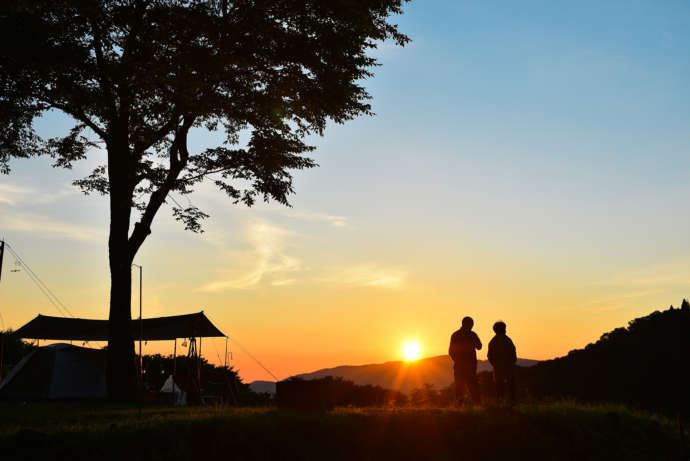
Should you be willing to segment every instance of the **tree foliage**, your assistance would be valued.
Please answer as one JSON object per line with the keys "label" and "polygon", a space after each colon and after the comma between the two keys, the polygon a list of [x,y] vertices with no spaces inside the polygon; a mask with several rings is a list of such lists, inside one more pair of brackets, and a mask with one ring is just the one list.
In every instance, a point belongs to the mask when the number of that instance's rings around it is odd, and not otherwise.
{"label": "tree foliage", "polygon": [[325,376],[327,377],[306,380],[301,378],[293,377],[277,383],[276,390],[276,402],[279,408],[305,409],[327,409],[342,406],[356,406],[360,407],[373,406],[384,406],[405,405],[408,401],[407,396],[399,391],[372,385],[359,385],[350,380],[346,380],[341,377]]}
{"label": "tree foliage", "polygon": [[19,338],[13,335],[13,330],[9,329],[10,330],[0,330],[0,356],[2,356],[2,363],[0,363],[0,378],[5,377],[20,360],[27,354],[36,349],[34,345],[23,341]]}
{"label": "tree foliage", "polygon": [[[207,177],[234,201],[251,205],[258,199],[272,199],[286,205],[293,188],[289,170],[315,167],[315,162],[304,155],[314,149],[303,141],[308,134],[322,134],[328,120],[342,123],[361,114],[370,114],[369,96],[362,84],[377,63],[369,52],[379,42],[390,38],[402,46],[408,39],[386,20],[390,14],[400,13],[402,0],[355,1],[153,1],[119,0],[115,1],[7,0],[0,10],[0,170],[9,172],[10,158],[49,155],[55,158],[55,166],[68,168],[97,144],[108,149],[108,165],[99,166],[87,177],[75,182],[85,192],[110,193],[113,187],[123,187],[141,213],[140,225],[129,239],[134,250],[149,230],[153,217],[171,190],[185,195]],[[32,121],[49,109],[57,109],[74,118],[74,126],[63,138],[43,139],[34,130]],[[196,126],[224,132],[225,143],[199,152],[188,152],[188,132]],[[198,220],[206,216],[194,208],[176,208],[175,214],[190,230],[199,231]],[[239,144],[240,134],[246,131],[250,137],[245,146]],[[123,177],[116,177],[115,167],[123,170]]]}
{"label": "tree foliage", "polygon": [[[155,392],[161,389],[166,380],[176,371],[175,381],[183,390],[192,387],[191,382],[188,378],[196,374],[197,368],[196,360],[185,356],[178,356],[174,358],[170,356],[163,356],[159,354],[143,355],[143,381],[149,390]],[[227,368],[209,363],[205,358],[201,357],[199,366],[202,384],[211,382],[222,383],[232,388],[235,395],[235,402],[231,399],[226,401],[227,404],[237,403],[244,406],[253,405],[268,405],[271,400],[269,394],[260,394],[252,391],[248,384],[243,382],[237,371],[231,366]]]}

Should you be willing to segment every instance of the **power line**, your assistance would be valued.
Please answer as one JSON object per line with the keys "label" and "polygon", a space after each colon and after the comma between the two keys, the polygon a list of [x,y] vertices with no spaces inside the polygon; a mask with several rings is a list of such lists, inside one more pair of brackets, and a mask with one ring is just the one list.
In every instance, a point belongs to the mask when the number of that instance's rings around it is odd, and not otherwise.
{"label": "power line", "polygon": [[[168,197],[181,209],[185,208],[181,205],[179,203],[172,195],[172,194],[171,195],[169,192]],[[191,206],[191,201],[190,204]]]}
{"label": "power line", "polygon": [[45,289],[36,279],[28,269],[24,266],[26,270],[25,271],[28,277],[37,287],[48,300],[58,311],[62,315],[66,315],[62,309],[59,304],[57,304]]}
{"label": "power line", "polygon": [[8,248],[19,262],[26,269],[26,273],[58,310],[61,314],[70,316],[74,318],[74,316],[69,309],[50,289],[26,263],[9,244],[7,244]]}
{"label": "power line", "polygon": [[8,249],[24,268],[27,275],[41,291],[56,309],[63,315],[67,315],[75,319],[75,317],[70,310],[40,278],[20,256],[9,243],[5,242]]}
{"label": "power line", "polygon": [[[171,193],[169,193],[167,197],[171,199],[171,201],[175,204],[181,209],[185,208],[173,197]],[[191,201],[187,195],[183,195],[183,197],[187,200],[189,208],[197,208]]]}
{"label": "power line", "polygon": [[238,341],[233,338],[229,336],[227,337],[234,343],[248,356],[253,360],[269,374],[274,378],[276,382],[280,380],[265,366],[257,359],[246,350]]}

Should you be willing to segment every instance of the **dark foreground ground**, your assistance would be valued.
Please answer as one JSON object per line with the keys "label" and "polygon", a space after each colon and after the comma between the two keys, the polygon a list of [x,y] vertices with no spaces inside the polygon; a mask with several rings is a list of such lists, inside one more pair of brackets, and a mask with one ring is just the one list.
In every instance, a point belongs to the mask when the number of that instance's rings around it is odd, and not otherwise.
{"label": "dark foreground ground", "polygon": [[67,403],[0,403],[0,458],[11,460],[32,459],[107,460],[194,460],[228,459],[249,460],[320,460],[443,459],[560,460],[679,460],[681,447],[677,423],[662,418],[635,412],[619,407],[592,407],[567,403],[521,406],[512,412],[495,409],[340,409],[325,413],[290,413],[268,409],[145,408],[140,420],[136,408],[103,404]]}

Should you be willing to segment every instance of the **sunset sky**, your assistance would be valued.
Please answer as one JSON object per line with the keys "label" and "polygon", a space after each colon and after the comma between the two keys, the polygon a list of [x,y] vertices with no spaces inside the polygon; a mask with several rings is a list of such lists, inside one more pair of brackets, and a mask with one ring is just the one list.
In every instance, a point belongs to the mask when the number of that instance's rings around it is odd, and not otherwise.
{"label": "sunset sky", "polygon": [[[521,357],[546,360],[579,348],[632,319],[690,297],[690,3],[682,1],[503,2],[419,0],[406,6],[404,15],[393,18],[413,41],[404,49],[385,43],[376,53],[383,65],[367,83],[376,115],[327,128],[324,138],[312,138],[319,168],[297,173],[292,208],[263,203],[251,208],[235,206],[210,185],[202,186],[189,200],[211,215],[202,235],[191,234],[171,218],[170,208],[162,209],[135,262],[144,266],[144,317],[204,311],[221,330],[237,340],[280,378],[331,366],[401,360],[403,343],[418,340],[422,356],[446,354],[449,337],[465,314],[474,316],[476,333],[488,344],[494,320],[503,319]],[[77,317],[107,318],[109,294],[107,251],[108,199],[83,195],[70,184],[104,161],[104,153],[98,151],[71,170],[52,169],[50,159],[14,161],[12,174],[0,177],[0,233]],[[0,328],[18,328],[37,314],[60,315],[23,272],[11,272],[15,260],[6,253],[0,288]],[[246,381],[272,378],[231,342],[235,366]],[[71,126],[66,118],[53,112],[35,123],[39,132],[47,137],[63,133]],[[211,363],[222,361],[224,339],[204,341],[203,354]],[[192,150],[214,145],[221,137],[198,130],[191,141]],[[171,341],[146,344],[145,352],[172,353]],[[132,299],[139,300],[135,279]]]}

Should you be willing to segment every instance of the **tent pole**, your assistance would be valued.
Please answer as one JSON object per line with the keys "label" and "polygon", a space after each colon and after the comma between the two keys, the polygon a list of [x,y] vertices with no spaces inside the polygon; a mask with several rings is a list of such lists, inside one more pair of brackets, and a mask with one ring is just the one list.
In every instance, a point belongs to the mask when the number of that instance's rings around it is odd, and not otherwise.
{"label": "tent pole", "polygon": [[2,382],[3,378],[3,374],[4,354],[4,350],[5,332],[3,331],[1,332],[0,333],[0,382]]}
{"label": "tent pole", "polygon": [[171,392],[172,402],[174,406],[176,404],[175,397],[175,390],[177,385],[175,376],[176,374],[176,339],[178,338],[174,338],[173,364],[172,371],[172,377],[173,381],[172,386],[172,394]]}
{"label": "tent pole", "polygon": [[199,340],[199,347],[197,357],[197,371],[198,377],[199,389],[201,389],[201,376],[200,378],[201,372],[201,364],[202,344],[202,338],[200,335]]}
{"label": "tent pole", "polygon": [[176,379],[174,378],[176,371],[176,337],[174,340],[174,344],[173,361],[173,379]]}

